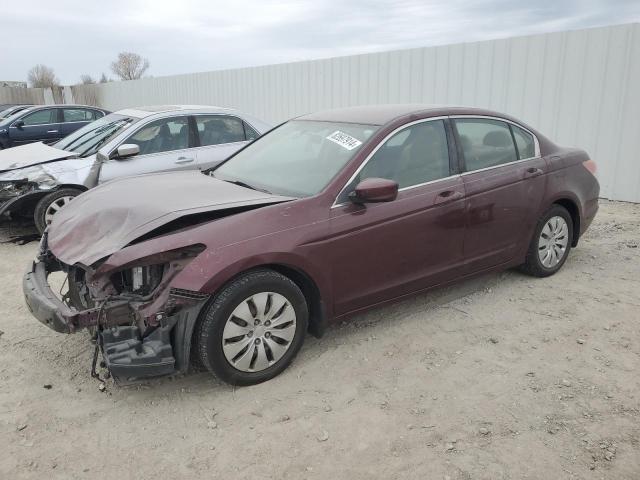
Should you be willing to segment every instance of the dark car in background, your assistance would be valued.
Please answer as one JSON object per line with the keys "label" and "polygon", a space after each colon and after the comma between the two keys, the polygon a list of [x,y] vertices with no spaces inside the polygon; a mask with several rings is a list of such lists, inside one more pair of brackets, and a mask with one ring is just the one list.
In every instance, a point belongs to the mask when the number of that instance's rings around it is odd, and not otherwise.
{"label": "dark car in background", "polygon": [[95,107],[80,105],[47,105],[45,106],[33,106],[22,110],[1,121],[0,122],[0,149],[41,141],[47,144],[53,143],[70,134],[89,123],[105,116],[109,112]]}
{"label": "dark car in background", "polygon": [[[248,145],[212,171],[146,175],[106,183],[77,198],[58,213],[42,239],[39,253],[24,278],[23,289],[31,313],[55,331],[70,333],[88,327],[97,328],[97,343],[114,378],[126,379],[185,372],[192,358],[229,383],[246,385],[268,380],[284,370],[299,350],[308,331],[320,336],[326,324],[378,305],[479,274],[516,267],[533,276],[546,277],[559,271],[598,211],[599,184],[594,175],[596,165],[582,149],[561,147],[515,118],[484,109],[411,105],[391,105],[349,108],[311,114],[286,122]],[[49,272],[66,271],[70,291],[60,299],[46,282]]]}
{"label": "dark car in background", "polygon": [[32,104],[0,104],[0,122],[11,116],[19,112],[20,111],[33,106]]}

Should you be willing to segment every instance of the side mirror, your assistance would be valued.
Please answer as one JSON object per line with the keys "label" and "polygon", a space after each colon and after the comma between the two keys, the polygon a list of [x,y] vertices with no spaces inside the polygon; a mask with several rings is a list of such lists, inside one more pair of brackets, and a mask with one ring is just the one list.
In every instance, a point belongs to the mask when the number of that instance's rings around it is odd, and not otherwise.
{"label": "side mirror", "polygon": [[11,126],[13,126],[19,129],[22,129],[24,125],[24,121],[20,120],[18,120]]}
{"label": "side mirror", "polygon": [[131,157],[140,154],[140,147],[136,144],[122,144],[117,148],[117,152],[116,159],[123,159]]}
{"label": "side mirror", "polygon": [[397,182],[388,179],[376,178],[368,178],[361,181],[356,187],[354,191],[349,194],[350,200],[356,204],[360,204],[376,202],[386,202],[395,200],[397,197],[399,187]]}

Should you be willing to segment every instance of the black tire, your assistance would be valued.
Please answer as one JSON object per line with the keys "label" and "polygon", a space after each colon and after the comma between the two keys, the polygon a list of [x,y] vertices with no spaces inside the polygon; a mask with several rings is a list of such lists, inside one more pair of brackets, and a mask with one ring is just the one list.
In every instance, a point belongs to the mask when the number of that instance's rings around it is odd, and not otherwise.
{"label": "black tire", "polygon": [[[547,277],[554,274],[562,268],[567,258],[572,247],[573,231],[573,219],[567,210],[560,205],[554,204],[541,216],[534,231],[526,257],[525,262],[520,268],[521,271],[532,276],[539,277]],[[568,227],[567,242],[563,256],[557,264],[551,267],[547,267],[543,265],[539,257],[538,251],[542,230],[548,221],[555,216],[563,217]]]}
{"label": "black tire", "polygon": [[58,200],[62,199],[64,197],[75,197],[83,193],[81,190],[73,188],[63,188],[52,192],[43,197],[37,204],[34,213],[34,219],[35,225],[41,235],[44,232],[47,226],[46,217],[47,211],[52,204]]}
{"label": "black tire", "polygon": [[[194,334],[196,351],[200,361],[208,370],[224,381],[233,385],[245,386],[261,383],[277,376],[288,367],[302,346],[308,325],[308,307],[303,293],[291,279],[274,271],[265,269],[252,271],[243,274],[224,287],[205,308]],[[226,358],[223,349],[223,332],[228,319],[237,306],[249,297],[262,292],[274,292],[284,296],[293,308],[296,315],[296,331],[288,349],[280,359],[264,370],[255,372],[247,372],[235,368]]]}

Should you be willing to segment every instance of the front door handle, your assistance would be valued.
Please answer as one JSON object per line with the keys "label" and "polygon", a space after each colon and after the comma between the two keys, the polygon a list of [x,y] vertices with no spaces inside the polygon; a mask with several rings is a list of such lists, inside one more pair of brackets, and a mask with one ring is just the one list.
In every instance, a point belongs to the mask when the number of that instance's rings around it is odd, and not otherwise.
{"label": "front door handle", "polygon": [[46,132],[49,134],[57,133],[60,131],[56,130],[50,130]]}
{"label": "front door handle", "polygon": [[462,199],[464,195],[462,192],[454,190],[448,190],[441,192],[437,195],[435,200],[435,204],[441,204],[446,203],[457,200]]}
{"label": "front door handle", "polygon": [[544,173],[542,169],[534,167],[530,167],[525,170],[524,177],[526,178],[535,177],[543,174]]}
{"label": "front door handle", "polygon": [[194,161],[194,158],[180,157],[174,162],[177,164],[185,164],[190,163]]}

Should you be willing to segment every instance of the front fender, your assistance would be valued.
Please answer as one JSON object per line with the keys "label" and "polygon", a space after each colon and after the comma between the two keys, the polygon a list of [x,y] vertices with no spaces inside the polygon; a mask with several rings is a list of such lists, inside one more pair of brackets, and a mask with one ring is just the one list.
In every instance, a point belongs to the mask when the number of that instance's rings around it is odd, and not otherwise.
{"label": "front fender", "polygon": [[273,252],[239,258],[228,262],[229,256],[226,251],[229,247],[214,252],[206,251],[201,254],[182,271],[174,280],[172,287],[209,294],[214,294],[232,279],[244,272],[261,267],[280,266],[294,270],[305,275],[315,283],[321,298],[327,306],[331,305],[330,300],[332,296],[331,284],[321,268],[306,257],[295,253],[285,252]]}
{"label": "front fender", "polygon": [[24,208],[38,202],[42,197],[51,192],[51,190],[46,190],[44,191],[33,191],[16,197],[9,200],[0,206],[0,216],[14,212],[19,212]]}

